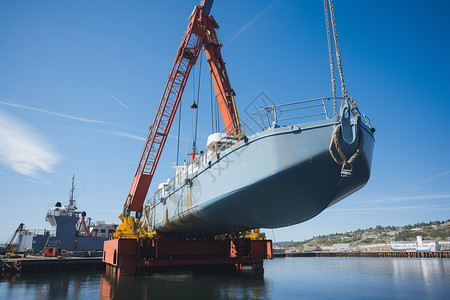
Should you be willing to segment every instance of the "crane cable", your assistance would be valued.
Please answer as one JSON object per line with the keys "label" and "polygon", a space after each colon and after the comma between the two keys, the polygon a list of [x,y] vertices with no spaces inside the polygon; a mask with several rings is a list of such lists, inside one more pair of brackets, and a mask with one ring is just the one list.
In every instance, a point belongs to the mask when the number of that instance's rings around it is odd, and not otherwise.
{"label": "crane cable", "polygon": [[210,104],[211,112],[211,134],[214,133],[214,111],[213,113],[214,108],[213,99],[212,76],[210,76],[210,100],[211,106]]}
{"label": "crane cable", "polygon": [[[197,141],[198,125],[198,110],[200,94],[201,73],[202,63],[202,58],[203,52],[201,52],[200,57],[199,70],[198,79],[197,98],[197,105],[195,119],[194,139],[193,144],[193,153],[197,154],[196,153],[197,149],[196,145]],[[195,101],[195,89],[194,91],[194,103]]]}
{"label": "crane cable", "polygon": [[211,133],[218,132],[220,132],[220,126],[219,113],[220,115],[219,107],[217,101],[212,101],[215,96],[213,97],[213,73],[211,70],[210,83],[210,92],[211,112]]}
{"label": "crane cable", "polygon": [[179,113],[178,128],[177,145],[177,164],[176,164],[178,167],[179,159],[179,153],[180,139],[181,123],[181,119],[182,103],[182,99],[180,99],[179,107]]}
{"label": "crane cable", "polygon": [[[332,64],[331,49],[331,42],[329,25],[328,21],[329,17],[331,18],[331,23],[333,32],[333,36],[335,48],[337,64],[340,77],[341,85],[343,100],[341,103],[341,108],[348,97],[348,93],[344,81],[342,66],[341,61],[338,41],[336,25],[335,21],[333,5],[331,0],[324,0],[324,2],[327,24],[327,31],[329,48],[330,56],[330,63],[332,71],[332,81],[334,81],[334,77]],[[333,82],[333,89],[334,97],[335,93],[335,82]],[[328,14],[328,4],[329,6],[330,16]]]}

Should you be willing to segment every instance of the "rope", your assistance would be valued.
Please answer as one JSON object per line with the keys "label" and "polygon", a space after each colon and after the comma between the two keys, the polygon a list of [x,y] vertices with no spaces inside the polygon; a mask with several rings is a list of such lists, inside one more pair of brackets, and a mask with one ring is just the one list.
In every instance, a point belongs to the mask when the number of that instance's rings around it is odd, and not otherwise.
{"label": "rope", "polygon": [[329,25],[329,16],[328,9],[327,0],[324,0],[324,5],[326,21],[327,36],[329,53],[330,63],[330,68],[332,85],[333,97],[333,116],[335,117],[337,116],[336,99],[336,85],[334,73],[334,67],[333,56],[332,51],[331,36]]}
{"label": "rope", "polygon": [[345,178],[341,176],[340,180],[333,194],[328,202],[325,207],[325,208],[328,207],[333,200],[342,183],[343,182],[343,178]]}
{"label": "rope", "polygon": [[[178,202],[176,207],[174,211],[174,217],[179,208],[181,202],[183,198],[184,189],[181,189],[181,194]],[[182,212],[178,212],[178,215],[182,214],[180,213]],[[186,206],[187,208],[187,203]],[[170,195],[169,196],[170,198]]]}
{"label": "rope", "polygon": [[359,109],[357,108],[355,100],[351,97],[348,97],[348,101],[350,102],[351,106],[351,111],[355,117],[361,115]]}
{"label": "rope", "polygon": [[343,73],[340,55],[338,40],[336,25],[335,21],[334,12],[332,1],[333,0],[328,0],[330,8],[331,21],[332,25],[334,39],[336,54],[336,59],[338,64],[338,68],[341,82],[342,94],[345,100],[348,96],[347,90],[344,82]]}
{"label": "rope", "polygon": [[363,134],[361,130],[359,130],[360,134],[359,135],[359,144],[357,149],[352,156],[348,160],[344,153],[339,145],[339,140],[342,135],[341,130],[342,126],[340,124],[335,127],[333,132],[331,142],[329,147],[329,151],[333,159],[338,165],[345,166],[354,162],[360,154],[362,150],[363,144]]}

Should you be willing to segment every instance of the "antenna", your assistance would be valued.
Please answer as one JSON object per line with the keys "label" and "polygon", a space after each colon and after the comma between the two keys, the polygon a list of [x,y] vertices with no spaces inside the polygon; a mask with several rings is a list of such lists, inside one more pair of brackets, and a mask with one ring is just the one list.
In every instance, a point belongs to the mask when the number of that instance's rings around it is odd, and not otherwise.
{"label": "antenna", "polygon": [[73,175],[72,180],[72,185],[70,193],[69,206],[73,206],[76,210],[76,203],[74,199],[74,195],[75,187],[74,183],[75,175]]}

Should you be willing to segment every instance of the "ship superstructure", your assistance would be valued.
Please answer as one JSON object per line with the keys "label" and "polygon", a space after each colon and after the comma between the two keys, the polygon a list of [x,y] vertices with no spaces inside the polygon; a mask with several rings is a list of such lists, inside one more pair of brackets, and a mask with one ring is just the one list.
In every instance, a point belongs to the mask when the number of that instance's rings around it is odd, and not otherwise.
{"label": "ship superstructure", "polygon": [[108,239],[109,235],[114,233],[117,225],[113,224],[107,224],[103,221],[94,222],[89,218],[85,221],[86,212],[78,210],[74,196],[75,187],[74,180],[72,176],[72,184],[69,201],[68,205],[62,205],[61,202],[57,202],[54,207],[50,208],[47,212],[45,219],[55,229],[49,230],[33,230],[35,229],[23,230],[20,233],[18,251],[24,251],[39,252],[49,245],[65,250],[72,251],[78,250],[82,251],[87,250],[102,250],[104,241]]}

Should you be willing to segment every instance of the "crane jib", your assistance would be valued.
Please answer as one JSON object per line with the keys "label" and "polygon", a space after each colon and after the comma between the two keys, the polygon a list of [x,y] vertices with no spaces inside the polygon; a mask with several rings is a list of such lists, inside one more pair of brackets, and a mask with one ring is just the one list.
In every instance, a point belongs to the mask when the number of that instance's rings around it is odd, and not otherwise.
{"label": "crane jib", "polygon": [[205,51],[213,80],[215,93],[221,114],[227,133],[239,134],[239,119],[234,100],[235,93],[230,84],[221,52],[222,45],[219,40],[215,29],[220,27],[211,15],[209,15],[213,0],[203,0],[200,5],[196,6],[189,20],[189,24],[180,44],[172,69],[170,73],[154,120],[150,128],[147,140],[124,207],[124,214],[128,216],[130,211],[141,212],[150,185],[157,166],[185,87],[190,71],[196,62],[202,47]]}

